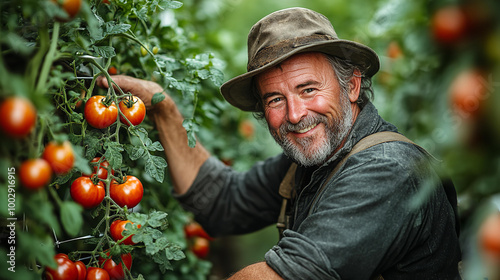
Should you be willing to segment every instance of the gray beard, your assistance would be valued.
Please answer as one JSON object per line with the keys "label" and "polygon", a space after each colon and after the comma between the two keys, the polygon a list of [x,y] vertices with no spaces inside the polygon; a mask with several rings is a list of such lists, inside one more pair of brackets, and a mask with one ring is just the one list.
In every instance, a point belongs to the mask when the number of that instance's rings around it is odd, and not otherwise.
{"label": "gray beard", "polygon": [[[319,166],[326,162],[340,145],[349,132],[353,124],[353,116],[349,100],[346,93],[342,92],[340,95],[341,109],[341,115],[340,119],[333,119],[330,124],[327,116],[316,114],[309,114],[297,124],[293,124],[286,122],[279,127],[279,134],[274,130],[269,129],[276,142],[282,147],[284,154],[292,159],[299,164],[307,167],[312,166]],[[296,139],[296,144],[287,136],[289,132],[298,131],[314,124],[318,124],[321,123],[325,124],[326,138],[320,140],[319,145],[315,148],[312,147],[315,142],[315,137],[311,137]]]}

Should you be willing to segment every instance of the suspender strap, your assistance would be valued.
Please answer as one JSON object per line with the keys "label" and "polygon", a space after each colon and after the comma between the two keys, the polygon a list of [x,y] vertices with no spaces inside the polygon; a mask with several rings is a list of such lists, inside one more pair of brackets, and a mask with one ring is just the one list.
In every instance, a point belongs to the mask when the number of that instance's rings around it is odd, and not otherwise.
{"label": "suspender strap", "polygon": [[[346,156],[338,163],[318,190],[309,210],[308,216],[310,215],[314,205],[327,184],[330,180],[344,164],[350,156],[378,144],[395,141],[400,141],[412,144],[419,148],[419,149],[432,158],[435,158],[427,152],[427,151],[399,133],[386,131],[384,132],[379,132],[368,136],[360,140]],[[290,221],[291,213],[290,209],[290,200],[294,191],[295,179],[295,172],[297,168],[296,164],[293,162],[280,185],[279,192],[283,199],[281,210],[278,219],[277,225],[280,235],[280,239],[281,239],[283,231],[291,226]]]}

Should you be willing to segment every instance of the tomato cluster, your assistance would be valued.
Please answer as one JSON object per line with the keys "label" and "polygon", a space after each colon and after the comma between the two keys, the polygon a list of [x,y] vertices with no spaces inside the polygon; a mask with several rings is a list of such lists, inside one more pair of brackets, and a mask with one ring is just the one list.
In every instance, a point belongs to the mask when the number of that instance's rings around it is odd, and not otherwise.
{"label": "tomato cluster", "polygon": [[205,230],[201,226],[201,225],[196,222],[190,222],[184,226],[184,230],[186,237],[190,243],[190,250],[199,258],[205,258],[208,256],[210,249],[210,242],[214,239],[207,234]]}
{"label": "tomato cluster", "polygon": [[57,264],[57,268],[46,267],[45,273],[46,279],[51,280],[78,280],[95,279],[93,278],[89,278],[87,274],[87,270],[85,264],[81,261],[73,262],[66,254],[60,253],[55,255],[54,259]]}
{"label": "tomato cluster", "polygon": [[144,120],[146,113],[146,109],[144,104],[140,98],[134,96],[132,97],[127,97],[121,100],[118,106],[112,101],[108,100],[105,96],[92,96],[86,103],[84,110],[84,115],[87,122],[94,128],[103,129],[108,127],[117,121],[120,109],[120,121],[127,125],[139,125]]}
{"label": "tomato cluster", "polygon": [[[99,257],[99,263],[103,268],[109,275],[109,279],[112,280],[123,280],[125,277],[124,268],[122,264],[124,264],[127,269],[130,270],[132,265],[132,257],[130,253],[126,253],[128,254],[121,254],[120,256],[121,262],[118,264],[110,258],[105,258]],[[109,252],[106,252],[106,255],[109,256]]]}
{"label": "tomato cluster", "polygon": [[32,190],[38,190],[46,185],[50,182],[53,173],[60,175],[69,172],[73,167],[75,158],[73,149],[71,144],[67,141],[61,143],[53,142],[47,144],[41,158],[29,159],[25,160],[20,166],[19,177],[22,185],[26,188]]}

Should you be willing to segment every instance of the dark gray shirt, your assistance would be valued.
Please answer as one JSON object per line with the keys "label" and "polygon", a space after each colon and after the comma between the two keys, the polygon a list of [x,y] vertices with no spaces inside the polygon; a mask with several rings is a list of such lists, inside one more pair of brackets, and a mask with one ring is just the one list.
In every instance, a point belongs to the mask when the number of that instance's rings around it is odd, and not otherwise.
{"label": "dark gray shirt", "polygon": [[[329,161],[319,168],[298,168],[296,174],[296,185],[297,195],[293,202],[294,216],[292,228],[284,231],[284,236],[265,256],[266,263],[285,279],[370,279],[382,273],[384,279],[458,279],[457,263],[461,259],[453,211],[436,173],[432,168],[428,157],[414,145],[402,142],[390,142],[377,145],[351,156],[330,180],[308,216],[310,206],[317,190],[340,160],[345,156],[360,139],[379,131],[397,131],[395,127],[381,118],[372,104],[368,103],[361,111],[344,145]],[[292,161],[282,154],[254,165],[248,172],[235,172],[214,158],[206,160],[190,190],[184,195],[178,197],[183,206],[194,213],[197,219],[209,233],[215,236],[222,235],[247,233],[275,223],[281,207],[281,198],[278,192],[279,185]]]}

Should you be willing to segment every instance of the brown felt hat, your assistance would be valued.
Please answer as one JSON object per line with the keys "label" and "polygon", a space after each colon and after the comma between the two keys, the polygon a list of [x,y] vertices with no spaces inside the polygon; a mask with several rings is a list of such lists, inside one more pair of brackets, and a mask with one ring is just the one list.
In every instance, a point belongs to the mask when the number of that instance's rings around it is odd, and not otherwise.
{"label": "brown felt hat", "polygon": [[253,77],[280,63],[295,54],[307,52],[320,52],[338,57],[359,66],[361,71],[367,76],[372,77],[379,69],[379,60],[377,54],[370,48],[359,43],[347,40],[339,39],[330,21],[323,15],[311,10],[303,8],[289,8],[272,13],[258,21],[251,29],[248,36],[248,57],[247,72],[228,81],[221,86],[221,92],[224,98],[232,105],[245,111],[256,111],[256,105],[258,101],[252,93],[252,81]]}

